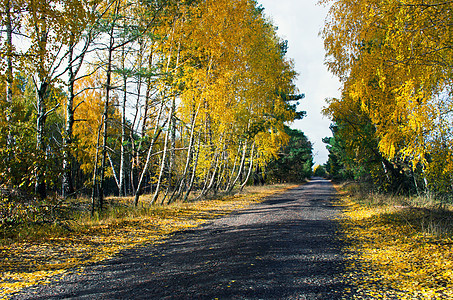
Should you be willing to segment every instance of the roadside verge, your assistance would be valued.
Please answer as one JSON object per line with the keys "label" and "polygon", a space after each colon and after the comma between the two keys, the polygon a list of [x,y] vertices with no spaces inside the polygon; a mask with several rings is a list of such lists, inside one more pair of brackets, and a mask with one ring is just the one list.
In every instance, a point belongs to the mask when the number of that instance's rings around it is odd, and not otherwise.
{"label": "roadside verge", "polygon": [[345,250],[348,258],[348,271],[346,275],[349,281],[355,288],[351,293],[351,299],[453,299],[453,237],[452,233],[453,223],[453,210],[446,208],[422,207],[410,203],[409,198],[402,198],[398,199],[380,195],[360,195],[346,192],[336,186],[340,196],[337,204],[342,207],[343,215],[340,221],[345,241],[348,246]]}

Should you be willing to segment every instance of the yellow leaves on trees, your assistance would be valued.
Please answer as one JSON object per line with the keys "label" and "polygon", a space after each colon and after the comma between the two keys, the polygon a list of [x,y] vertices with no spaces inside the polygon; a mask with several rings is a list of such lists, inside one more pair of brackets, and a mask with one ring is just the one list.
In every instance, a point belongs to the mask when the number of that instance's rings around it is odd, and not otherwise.
{"label": "yellow leaves on trees", "polygon": [[[87,174],[92,173],[94,165],[94,160],[96,149],[99,145],[98,136],[102,136],[102,114],[104,107],[104,96],[103,91],[95,88],[100,85],[99,76],[95,75],[89,76],[77,81],[75,87],[76,93],[80,93],[75,100],[75,117],[74,134],[76,141],[76,154],[81,163],[81,169]],[[120,114],[113,104],[111,107],[112,111],[109,130],[109,135],[119,135]]]}
{"label": "yellow leaves on trees", "polygon": [[[283,129],[282,123],[294,120],[295,115],[288,108],[283,98],[275,95],[279,93],[290,94],[297,91],[292,81],[296,75],[291,62],[284,59],[280,47],[281,42],[275,35],[274,29],[257,11],[254,3],[246,0],[220,1],[207,1],[185,13],[198,17],[185,21],[175,32],[176,37],[168,40],[182,41],[180,60],[185,88],[181,94],[181,118],[189,122],[191,115],[198,111],[196,125],[204,144],[199,152],[199,175],[206,175],[219,151],[228,151],[230,163],[234,164],[234,156],[242,153],[236,150],[244,145],[240,141],[251,144],[253,139],[257,143],[260,160],[264,162],[275,156],[282,145],[288,141]],[[251,127],[260,129],[252,134]],[[190,38],[190,42],[185,39]]]}
{"label": "yellow leaves on trees", "polygon": [[[298,93],[294,83],[296,73],[292,62],[285,57],[286,45],[276,34],[276,29],[264,16],[256,1],[246,0],[167,1],[135,2],[119,0],[109,1],[47,0],[43,1],[26,1],[18,16],[23,17],[15,27],[28,40],[23,50],[27,55],[17,57],[27,62],[15,64],[15,68],[33,75],[34,91],[38,110],[36,144],[44,150],[47,139],[53,139],[63,145],[60,158],[52,154],[49,159],[63,165],[62,184],[65,198],[74,185],[77,190],[87,186],[93,168],[97,150],[101,151],[100,193],[104,193],[104,171],[117,168],[119,190],[140,196],[144,187],[153,188],[148,179],[156,176],[156,166],[160,166],[158,182],[166,181],[168,196],[171,189],[178,189],[177,198],[185,188],[186,197],[193,186],[204,186],[199,181],[212,178],[210,187],[220,188],[214,181],[225,182],[232,178],[244,178],[234,173],[249,174],[257,155],[260,163],[274,156],[286,140],[283,124],[295,120],[295,112],[286,96]],[[67,108],[65,113],[49,105],[52,97],[49,92],[58,85],[67,87],[67,101],[59,106]],[[54,114],[61,119],[63,133],[50,137],[44,120]],[[43,198],[45,193],[44,174],[36,173],[36,190]],[[107,128],[108,137],[104,138],[102,128],[103,103],[109,105]],[[116,97],[121,97],[122,116],[120,123]],[[72,122],[72,107],[75,111],[75,123]],[[233,164],[242,161],[240,169]],[[74,172],[80,165],[83,172]]]}
{"label": "yellow leaves on trees", "polygon": [[337,109],[331,109],[329,113],[334,119],[341,113],[341,106],[354,100],[369,117],[376,130],[376,134],[379,138],[379,149],[383,156],[390,160],[400,158],[410,162],[413,169],[421,165],[423,170],[428,170],[434,162],[429,158],[433,153],[430,145],[439,144],[434,147],[443,152],[444,157],[448,157],[448,146],[453,140],[452,132],[444,128],[452,128],[451,99],[453,92],[452,52],[453,30],[451,23],[451,12],[453,4],[449,2],[432,1],[428,3],[420,0],[412,1],[339,0],[326,2],[333,2],[323,32],[324,41],[327,54],[327,64],[330,70],[341,78],[344,84],[342,102]]}

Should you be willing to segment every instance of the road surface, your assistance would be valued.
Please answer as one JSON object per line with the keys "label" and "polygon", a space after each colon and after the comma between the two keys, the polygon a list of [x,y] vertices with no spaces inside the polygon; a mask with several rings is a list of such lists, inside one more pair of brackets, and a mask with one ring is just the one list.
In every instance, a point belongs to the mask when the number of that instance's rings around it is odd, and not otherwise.
{"label": "road surface", "polygon": [[216,220],[207,225],[177,233],[160,245],[147,245],[124,251],[113,258],[87,267],[81,275],[75,272],[49,284],[28,288],[15,295],[11,299],[330,299],[341,299],[343,292],[347,287],[342,278],[345,262],[341,252],[342,244],[337,234],[338,224],[335,218],[340,212],[331,202],[336,193],[329,181],[315,179],[306,184],[270,198],[265,202]]}

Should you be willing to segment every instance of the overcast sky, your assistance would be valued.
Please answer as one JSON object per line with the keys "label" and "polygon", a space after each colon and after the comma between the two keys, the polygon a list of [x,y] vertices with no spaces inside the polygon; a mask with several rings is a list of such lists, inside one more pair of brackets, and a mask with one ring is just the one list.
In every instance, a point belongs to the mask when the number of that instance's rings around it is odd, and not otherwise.
{"label": "overcast sky", "polygon": [[328,72],[324,64],[324,51],[322,39],[318,34],[323,25],[327,12],[327,8],[317,5],[318,0],[257,0],[263,6],[265,15],[271,18],[278,29],[277,33],[282,38],[288,40],[288,57],[294,59],[296,70],[299,74],[297,85],[301,93],[305,94],[305,99],[301,100],[298,109],[307,112],[307,116],[302,120],[294,122],[290,127],[302,130],[314,145],[314,160],[316,164],[324,164],[327,160],[328,153],[321,138],[332,135],[329,128],[331,121],[327,118],[322,116],[321,111],[326,104],[324,100],[331,97],[339,97],[339,90],[340,84],[337,78]]}

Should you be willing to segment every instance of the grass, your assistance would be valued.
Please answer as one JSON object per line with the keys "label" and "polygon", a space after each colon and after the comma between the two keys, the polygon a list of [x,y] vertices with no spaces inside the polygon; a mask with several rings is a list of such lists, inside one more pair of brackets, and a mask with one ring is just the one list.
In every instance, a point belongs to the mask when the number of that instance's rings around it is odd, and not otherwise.
{"label": "grass", "polygon": [[351,293],[348,297],[358,299],[453,299],[453,209],[445,205],[439,206],[434,199],[427,197],[397,197],[368,193],[361,193],[353,185],[341,190],[339,203],[343,208],[342,228],[344,237],[348,245],[347,252],[349,259],[349,280],[356,288],[355,293]]}
{"label": "grass", "polygon": [[93,218],[89,212],[89,199],[78,199],[65,203],[58,218],[53,222],[26,222],[2,227],[2,238],[0,242],[0,299],[6,298],[10,294],[28,286],[48,282],[50,278],[56,279],[55,275],[63,275],[70,270],[82,270],[84,265],[107,259],[122,250],[146,243],[159,243],[175,232],[198,226],[213,219],[264,200],[267,196],[281,192],[294,186],[290,185],[276,185],[260,187],[249,187],[243,193],[206,200],[188,203],[176,203],[166,206],[149,204],[150,197],[143,196],[142,201],[138,207],[133,206],[132,198],[108,198],[106,209],[101,215],[96,214]]}

